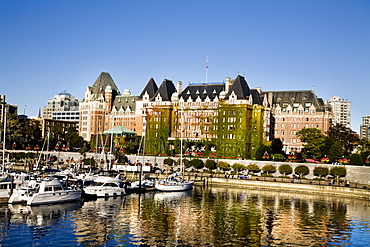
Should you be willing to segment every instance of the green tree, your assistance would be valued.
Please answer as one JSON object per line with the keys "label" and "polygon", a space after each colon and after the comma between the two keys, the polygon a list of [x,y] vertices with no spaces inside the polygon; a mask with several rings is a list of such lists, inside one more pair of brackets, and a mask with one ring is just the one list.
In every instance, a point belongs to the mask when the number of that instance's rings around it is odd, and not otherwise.
{"label": "green tree", "polygon": [[363,165],[364,162],[360,154],[351,154],[349,158],[350,160],[350,164],[355,165]]}
{"label": "green tree", "polygon": [[343,156],[344,152],[342,145],[339,142],[335,141],[334,142],[329,149],[328,154],[328,156],[331,161],[335,161]]}
{"label": "green tree", "polygon": [[273,159],[273,160],[278,161],[283,161],[285,158],[283,154],[274,154],[272,155]]}
{"label": "green tree", "polygon": [[236,172],[237,170],[237,172],[246,168],[245,165],[239,163],[235,163],[231,166]]}
{"label": "green tree", "polygon": [[283,174],[284,178],[287,174],[291,174],[293,171],[293,170],[291,166],[287,164],[282,164],[284,165],[280,165],[278,169],[281,174]]}
{"label": "green tree", "polygon": [[285,153],[283,151],[283,144],[281,140],[282,139],[276,138],[274,138],[271,143],[271,150],[272,154],[281,154]]}
{"label": "green tree", "polygon": [[229,170],[230,167],[229,163],[228,163],[224,161],[219,161],[217,164],[217,168],[224,170]]}
{"label": "green tree", "polygon": [[305,175],[309,174],[309,168],[305,165],[301,165],[297,166],[294,170],[294,171],[297,175],[298,173],[301,178]]}
{"label": "green tree", "polygon": [[176,161],[171,158],[166,158],[165,160],[164,158],[164,162],[163,160],[164,164],[169,165],[173,165],[175,162]]}
{"label": "green tree", "polygon": [[207,159],[205,163],[205,167],[211,170],[213,170],[217,168],[216,164],[217,165],[215,161],[210,159]]}
{"label": "green tree", "polygon": [[319,167],[315,167],[313,171],[313,173],[315,176],[319,176],[321,179],[323,176],[327,176],[329,173],[329,169],[327,167],[317,166]]}
{"label": "green tree", "polygon": [[24,130],[22,131],[24,134],[24,139],[22,144],[21,142],[22,146],[23,147],[28,144],[29,144],[32,146],[40,145],[41,147],[42,139],[42,133],[40,121],[31,119],[26,119],[28,120],[25,120]]}
{"label": "green tree", "polygon": [[[185,167],[189,167],[190,165],[190,161],[187,159],[182,159],[182,163],[183,163]],[[177,165],[183,165],[180,163],[180,159],[179,158],[176,162]]]}
{"label": "green tree", "polygon": [[328,156],[329,155],[329,151],[332,146],[336,141],[335,139],[328,137],[326,137],[324,141],[324,144],[321,149],[321,153]]}
{"label": "green tree", "polygon": [[359,140],[358,135],[349,128],[346,127],[342,124],[337,123],[337,124],[330,127],[328,131],[328,136],[334,139],[339,142],[342,146],[346,155],[350,154],[352,152],[354,148],[357,144]]}
{"label": "green tree", "polygon": [[268,174],[275,173],[277,169],[276,168],[274,165],[268,164],[264,166],[263,165],[262,170],[263,172]]}
{"label": "green tree", "polygon": [[271,154],[271,148],[268,146],[264,145],[260,145],[256,152],[256,159],[258,160],[262,160],[262,157],[265,153],[266,152],[269,154]]}
{"label": "green tree", "polygon": [[247,165],[246,169],[250,172],[257,173],[261,171],[260,167],[257,165],[253,163],[248,165]]}
{"label": "green tree", "polygon": [[329,174],[330,172],[330,175],[334,176],[338,179],[340,177],[345,177],[347,172],[346,168],[343,166],[336,166],[331,168]]}
{"label": "green tree", "polygon": [[198,170],[198,169],[202,169],[204,166],[204,162],[200,159],[194,158],[196,159],[192,159],[190,162],[190,165],[194,167],[194,168]]}
{"label": "green tree", "polygon": [[361,153],[368,152],[370,153],[370,143],[369,139],[365,138],[361,139],[360,139],[357,146],[357,150]]}
{"label": "green tree", "polygon": [[[6,148],[11,149],[11,145],[15,142],[16,143],[22,143],[25,141],[23,132],[25,127],[24,121],[21,121],[16,114],[6,114],[7,121],[6,128],[6,142],[5,144]],[[0,129],[3,130],[3,128]],[[2,130],[1,133],[3,133]]]}
{"label": "green tree", "polygon": [[78,148],[82,148],[84,141],[82,137],[78,135],[77,129],[73,127],[69,127],[66,134],[65,133],[64,141],[69,144],[72,149]]}
{"label": "green tree", "polygon": [[321,150],[324,145],[325,137],[326,136],[322,134],[321,130],[314,128],[303,128],[303,129],[297,132],[296,134],[301,140],[304,144],[304,148],[308,151],[308,153],[312,154],[313,158],[322,157]]}

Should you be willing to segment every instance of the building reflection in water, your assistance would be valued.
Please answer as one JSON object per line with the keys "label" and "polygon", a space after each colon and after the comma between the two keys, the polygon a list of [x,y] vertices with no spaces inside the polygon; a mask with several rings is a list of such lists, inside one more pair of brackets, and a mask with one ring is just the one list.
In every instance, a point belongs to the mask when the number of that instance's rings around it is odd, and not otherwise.
{"label": "building reflection in water", "polygon": [[215,246],[227,244],[236,245],[290,245],[319,246],[346,241],[351,237],[351,217],[348,213],[348,207],[357,215],[356,207],[363,203],[362,209],[369,211],[368,202],[364,201],[334,197],[273,192],[224,188],[215,188],[207,189],[196,187],[193,191],[173,193],[163,193],[163,192],[127,195],[124,203],[117,203],[113,200],[91,202],[91,206],[84,205],[81,209],[75,212],[76,222],[76,232],[81,242],[87,242],[92,241],[101,243],[106,242],[120,244],[131,243],[139,245],[211,245]]}
{"label": "building reflection in water", "polygon": [[[271,191],[263,191],[233,188],[209,188],[195,187],[192,191],[171,193],[157,192],[126,195],[125,197],[111,198],[73,204],[53,205],[42,207],[11,206],[7,209],[3,209],[2,220],[33,226],[46,226],[57,224],[64,217],[70,219],[75,240],[79,245],[88,246],[117,245],[170,246],[175,245],[202,246],[206,245],[215,246],[227,245],[238,246],[325,246],[351,243],[356,227],[363,227],[365,232],[369,233],[370,219],[369,201],[310,194],[306,195]],[[368,233],[366,241],[370,240]]]}

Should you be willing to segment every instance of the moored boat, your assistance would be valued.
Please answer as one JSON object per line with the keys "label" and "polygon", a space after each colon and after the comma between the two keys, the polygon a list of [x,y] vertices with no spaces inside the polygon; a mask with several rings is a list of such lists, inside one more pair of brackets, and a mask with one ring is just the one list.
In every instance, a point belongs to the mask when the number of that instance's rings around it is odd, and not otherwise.
{"label": "moored boat", "polygon": [[86,195],[92,197],[90,196],[105,197],[118,196],[122,196],[126,194],[125,189],[123,186],[123,181],[124,180],[120,179],[120,175],[117,175],[115,178],[103,176],[101,176],[95,179],[93,184],[85,187],[83,189]]}
{"label": "moored boat", "polygon": [[192,189],[194,181],[189,181],[182,179],[178,174],[174,174],[167,177],[168,178],[159,181],[155,184],[155,188],[160,191],[165,191],[169,192],[176,191],[184,191]]}
{"label": "moored boat", "polygon": [[64,189],[61,183],[57,178],[52,180],[43,180],[35,190],[34,192],[30,193],[27,201],[27,205],[36,205],[41,204],[56,203],[80,200],[82,192],[79,188],[69,189]]}

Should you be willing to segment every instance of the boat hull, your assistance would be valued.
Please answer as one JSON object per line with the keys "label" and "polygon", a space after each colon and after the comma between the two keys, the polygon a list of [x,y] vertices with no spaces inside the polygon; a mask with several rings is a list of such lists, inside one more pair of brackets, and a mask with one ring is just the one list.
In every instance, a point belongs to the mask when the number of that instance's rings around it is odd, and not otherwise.
{"label": "boat hull", "polygon": [[172,192],[177,191],[182,191],[191,190],[193,186],[193,182],[185,182],[187,183],[171,184],[161,183],[157,183],[155,186],[156,189],[160,191]]}
{"label": "boat hull", "polygon": [[37,205],[53,203],[58,203],[81,200],[81,196],[82,192],[81,190],[65,190],[63,191],[54,192],[52,191],[33,194],[27,201],[27,205]]}
{"label": "boat hull", "polygon": [[122,196],[126,194],[124,188],[109,188],[102,186],[103,187],[97,186],[90,186],[92,187],[88,187],[84,188],[84,191],[87,196],[106,197]]}

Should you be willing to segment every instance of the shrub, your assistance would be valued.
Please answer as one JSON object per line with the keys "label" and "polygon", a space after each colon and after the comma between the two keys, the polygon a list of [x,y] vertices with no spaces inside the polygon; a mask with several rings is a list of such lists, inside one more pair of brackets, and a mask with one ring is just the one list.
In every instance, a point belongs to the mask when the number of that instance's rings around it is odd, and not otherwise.
{"label": "shrub", "polygon": [[300,165],[296,167],[294,171],[297,175],[298,173],[301,178],[305,175],[309,174],[309,168],[305,165]]}
{"label": "shrub", "polygon": [[174,160],[170,158],[166,158],[165,160],[164,158],[164,162],[163,160],[164,164],[169,165],[171,165],[176,162]]}
{"label": "shrub", "polygon": [[283,174],[284,178],[287,174],[291,174],[292,172],[293,171],[291,166],[287,164],[284,164],[280,166],[279,167],[278,169],[281,174]]}
{"label": "shrub", "polygon": [[242,170],[246,168],[243,164],[238,163],[234,163],[231,167],[235,170],[237,171]]}
{"label": "shrub", "polygon": [[204,166],[204,162],[200,159],[193,159],[190,161],[190,165],[194,167],[196,169],[202,169]]}
{"label": "shrub", "polygon": [[345,167],[343,166],[337,166],[330,169],[330,175],[334,176],[338,179],[340,177],[344,177],[346,176],[346,172],[347,172]]}
{"label": "shrub", "polygon": [[273,159],[273,160],[278,161],[283,161],[285,157],[284,156],[283,154],[274,154],[272,155]]}
{"label": "shrub", "polygon": [[276,167],[274,165],[268,164],[269,165],[265,165],[262,169],[263,172],[268,174],[275,173],[276,171]]}
{"label": "shrub", "polygon": [[205,163],[205,167],[211,170],[217,169],[216,168],[216,162],[213,160],[207,159]]}
{"label": "shrub", "polygon": [[223,170],[229,170],[230,166],[229,163],[228,163],[224,161],[220,161],[217,163],[217,167]]}
{"label": "shrub", "polygon": [[313,173],[315,176],[319,176],[320,178],[324,176],[327,176],[329,173],[329,169],[327,167],[323,167],[319,166],[317,167],[315,167],[313,171]]}
{"label": "shrub", "polygon": [[249,172],[253,172],[256,173],[260,172],[261,169],[260,169],[258,165],[251,163],[253,164],[249,164],[246,168],[247,168]]}
{"label": "shrub", "polygon": [[362,158],[360,154],[351,154],[349,158],[350,160],[350,164],[355,165],[363,165],[363,163],[364,163]]}

